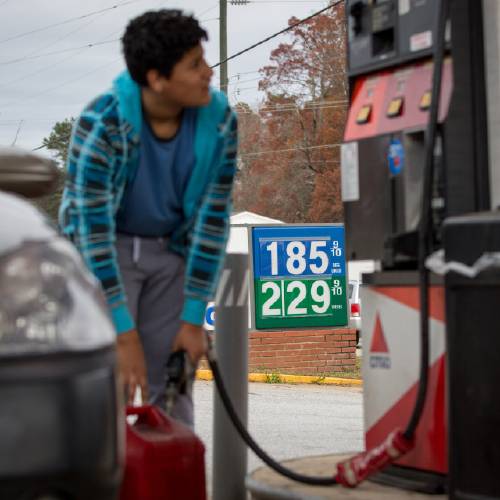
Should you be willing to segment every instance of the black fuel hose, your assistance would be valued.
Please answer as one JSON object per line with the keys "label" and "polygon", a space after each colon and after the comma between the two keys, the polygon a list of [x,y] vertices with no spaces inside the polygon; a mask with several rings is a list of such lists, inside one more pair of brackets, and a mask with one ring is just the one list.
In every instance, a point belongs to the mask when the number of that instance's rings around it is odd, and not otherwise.
{"label": "black fuel hose", "polygon": [[294,471],[285,467],[267,454],[254,440],[240,420],[232,404],[223,381],[213,350],[212,346],[210,346],[207,358],[221,399],[229,417],[237,431],[250,449],[267,465],[278,473],[295,481],[311,485],[320,486],[329,486],[338,484],[334,476],[327,477],[307,476]]}
{"label": "black fuel hose", "polygon": [[420,307],[420,380],[414,409],[404,432],[404,437],[412,440],[424,409],[427,394],[428,384],[429,356],[429,332],[430,328],[429,307],[429,272],[425,264],[427,258],[430,252],[430,246],[433,235],[432,210],[432,195],[434,176],[434,154],[439,115],[439,109],[445,46],[446,23],[448,16],[448,0],[441,0],[438,15],[433,59],[434,63],[433,70],[431,104],[425,140],[425,161],[422,184],[422,195],[421,216],[418,234],[418,268],[420,279],[419,285]]}

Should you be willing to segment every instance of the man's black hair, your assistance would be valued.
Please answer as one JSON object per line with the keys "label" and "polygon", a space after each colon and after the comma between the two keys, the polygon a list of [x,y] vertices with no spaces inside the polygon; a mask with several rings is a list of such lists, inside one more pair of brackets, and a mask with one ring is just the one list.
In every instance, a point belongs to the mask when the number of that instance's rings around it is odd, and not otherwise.
{"label": "man's black hair", "polygon": [[123,50],[126,64],[132,78],[141,86],[147,86],[146,74],[148,70],[155,69],[168,78],[171,74],[173,67],[184,55],[188,51],[199,44],[201,40],[208,40],[207,33],[192,16],[185,15],[181,10],[169,9],[163,9],[156,11],[149,11],[130,21],[122,38]]}

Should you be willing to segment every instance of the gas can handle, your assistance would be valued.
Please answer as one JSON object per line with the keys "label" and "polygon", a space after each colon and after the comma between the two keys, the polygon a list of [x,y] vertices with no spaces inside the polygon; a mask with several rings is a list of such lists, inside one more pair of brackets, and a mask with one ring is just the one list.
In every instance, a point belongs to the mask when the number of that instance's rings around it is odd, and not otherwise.
{"label": "gas can handle", "polygon": [[164,426],[168,423],[168,419],[166,417],[156,406],[152,405],[145,405],[141,406],[126,406],[126,416],[135,415],[138,417],[136,424],[146,425],[153,428]]}

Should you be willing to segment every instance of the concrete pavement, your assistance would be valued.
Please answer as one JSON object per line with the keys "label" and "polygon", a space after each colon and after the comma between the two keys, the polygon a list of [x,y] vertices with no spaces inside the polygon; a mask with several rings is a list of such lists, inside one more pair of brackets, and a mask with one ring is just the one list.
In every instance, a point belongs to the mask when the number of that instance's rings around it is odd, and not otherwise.
{"label": "concrete pavement", "polygon": [[[356,451],[363,450],[362,389],[358,387],[344,387],[316,385],[301,385],[249,383],[249,430],[259,444],[274,458],[280,460],[305,456]],[[197,380],[194,386],[195,414],[195,429],[206,444],[206,460],[207,482],[211,491],[212,458],[213,392],[215,386],[213,382]],[[249,472],[263,464],[253,453],[249,451],[248,460],[248,468]]]}

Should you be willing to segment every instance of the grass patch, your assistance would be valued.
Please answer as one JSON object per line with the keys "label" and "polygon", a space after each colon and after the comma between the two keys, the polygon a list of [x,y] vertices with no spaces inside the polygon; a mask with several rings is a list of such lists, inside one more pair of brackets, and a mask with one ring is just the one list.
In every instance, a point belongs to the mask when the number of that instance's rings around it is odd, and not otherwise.
{"label": "grass patch", "polygon": [[355,361],[355,367],[349,370],[326,371],[319,374],[317,373],[307,373],[307,371],[300,371],[300,373],[288,370],[274,371],[269,372],[269,369],[263,368],[257,368],[252,370],[253,372],[265,374],[265,382],[271,384],[276,384],[283,383],[283,379],[281,374],[286,375],[306,375],[316,377],[312,383],[320,385],[324,383],[326,377],[331,377],[351,379],[361,379],[361,357],[357,357]]}
{"label": "grass patch", "polygon": [[266,377],[266,383],[273,384],[278,384],[282,383],[282,379],[280,374],[276,372],[266,373],[268,372],[265,373]]}
{"label": "grass patch", "polygon": [[320,376],[311,383],[319,385],[323,384],[326,378],[326,375],[322,375]]}
{"label": "grass patch", "polygon": [[346,371],[339,371],[325,372],[322,374],[323,378],[326,376],[330,377],[334,377],[354,379],[362,379],[361,372],[361,361],[362,361],[361,357],[357,357],[356,360],[354,369]]}

